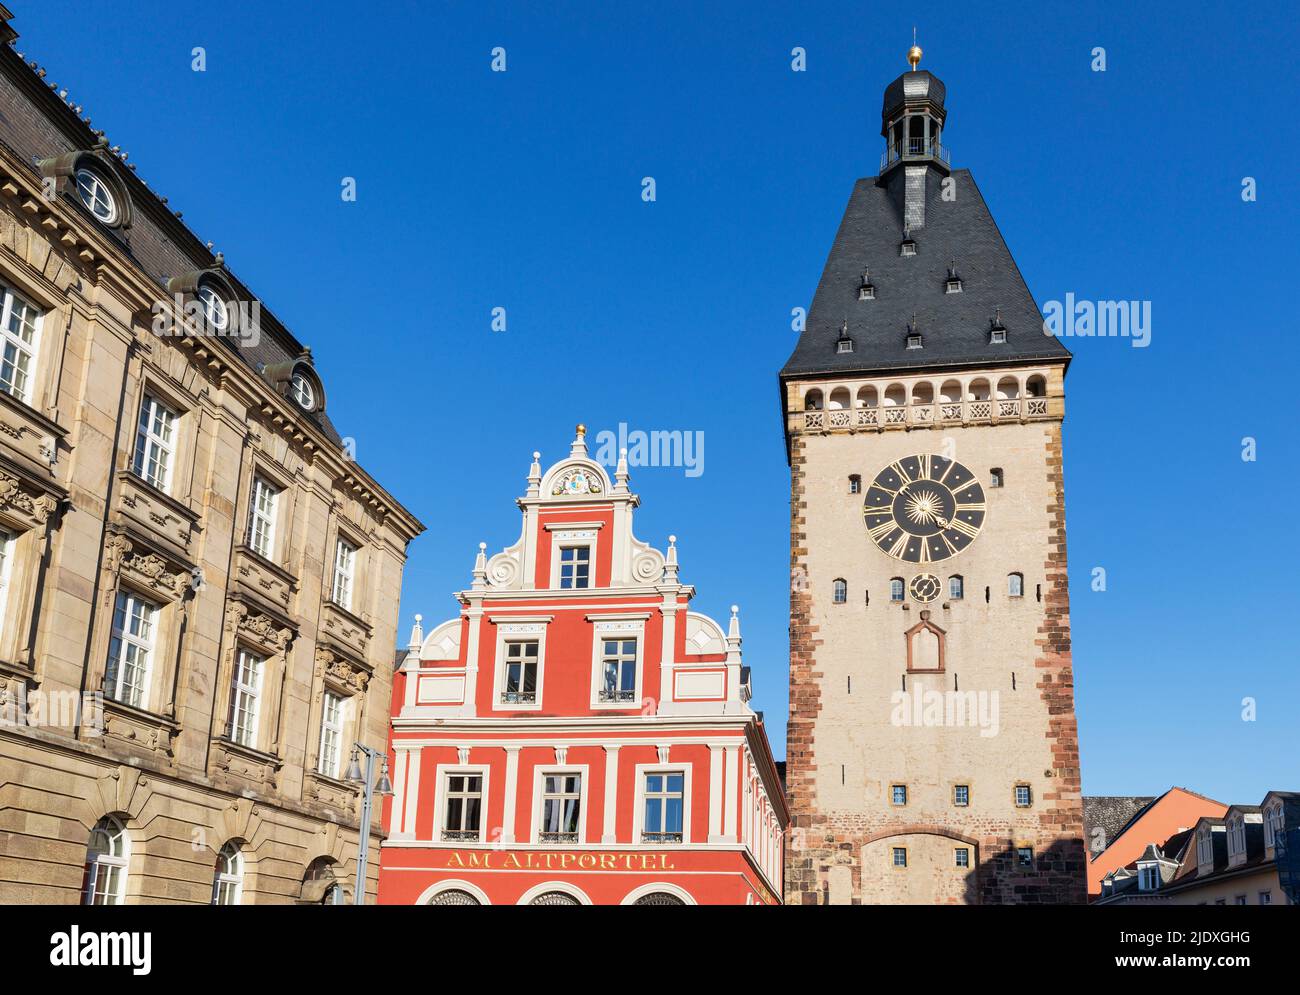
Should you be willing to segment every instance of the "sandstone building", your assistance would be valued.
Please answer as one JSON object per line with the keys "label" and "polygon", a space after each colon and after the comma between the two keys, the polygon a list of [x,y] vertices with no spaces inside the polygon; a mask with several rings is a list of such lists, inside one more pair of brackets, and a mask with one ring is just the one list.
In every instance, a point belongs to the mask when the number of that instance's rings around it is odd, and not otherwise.
{"label": "sandstone building", "polygon": [[885,89],[881,129],[887,143],[878,175],[856,182],[798,344],[779,377],[791,475],[791,676],[786,778],[793,823],[787,853],[786,902],[796,904],[1079,902],[1084,898],[1085,865],[1069,622],[1061,433],[1068,350],[1045,333],[1041,316],[968,170],[952,169],[942,135],[946,125],[945,87],[937,77],[916,67],[921,50],[912,48],[912,68]]}
{"label": "sandstone building", "polygon": [[[386,742],[397,606],[407,544],[423,527],[354,461],[327,413],[325,388],[310,353],[140,179],[126,160],[16,47],[9,12],[0,8],[0,336],[0,903],[280,903],[348,900],[359,831],[358,788],[342,778],[354,740],[381,750]],[[378,861],[371,861],[368,893],[373,899]]]}

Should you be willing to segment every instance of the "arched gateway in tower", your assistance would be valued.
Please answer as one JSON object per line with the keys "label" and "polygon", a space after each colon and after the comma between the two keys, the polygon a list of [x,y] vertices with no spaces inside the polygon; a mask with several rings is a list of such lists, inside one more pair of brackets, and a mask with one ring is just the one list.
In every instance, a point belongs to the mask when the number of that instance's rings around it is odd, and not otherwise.
{"label": "arched gateway in tower", "polygon": [[936,76],[918,68],[921,50],[913,46],[906,71],[884,90],[880,175],[856,181],[797,347],[779,375],[791,479],[791,638],[787,789],[793,821],[786,868],[787,904],[1077,902],[1085,897],[1082,810],[1070,647],[1061,435],[1068,350],[1044,332],[1042,318],[969,171],[951,168],[946,144],[946,87]]}

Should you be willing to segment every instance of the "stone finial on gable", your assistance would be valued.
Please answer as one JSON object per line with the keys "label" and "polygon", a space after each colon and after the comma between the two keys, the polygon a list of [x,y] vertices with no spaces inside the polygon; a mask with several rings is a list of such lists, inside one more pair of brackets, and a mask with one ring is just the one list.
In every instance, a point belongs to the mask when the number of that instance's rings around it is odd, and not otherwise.
{"label": "stone finial on gable", "polygon": [[486,549],[486,542],[480,542],[473,571],[472,589],[477,591],[486,589],[487,572],[485,551]]}
{"label": "stone finial on gable", "polygon": [[421,647],[424,640],[424,635],[422,627],[422,615],[417,613],[414,617],[414,623],[412,627],[408,647],[408,651],[418,652]]}
{"label": "stone finial on gable", "polygon": [[738,606],[733,604],[731,608],[731,615],[728,628],[727,639],[727,663],[739,663],[741,658],[740,650],[742,641],[740,631],[740,625],[738,617]]}
{"label": "stone finial on gable", "polygon": [[526,495],[529,497],[536,497],[540,496],[540,484],[542,476],[540,465],[540,451],[533,451],[533,461],[530,467],[529,474],[527,479],[528,483]]}
{"label": "stone finial on gable", "polygon": [[620,449],[615,474],[615,482],[614,493],[624,494],[628,492],[628,484],[630,476],[628,468],[627,453],[626,447]]}
{"label": "stone finial on gable", "polygon": [[578,424],[576,427],[576,433],[575,438],[571,446],[570,456],[577,458],[587,458],[588,451],[585,439],[586,432],[586,428],[584,424]]}
{"label": "stone finial on gable", "polygon": [[663,576],[664,583],[678,583],[678,570],[679,570],[676,546],[676,535],[669,535],[669,543]]}

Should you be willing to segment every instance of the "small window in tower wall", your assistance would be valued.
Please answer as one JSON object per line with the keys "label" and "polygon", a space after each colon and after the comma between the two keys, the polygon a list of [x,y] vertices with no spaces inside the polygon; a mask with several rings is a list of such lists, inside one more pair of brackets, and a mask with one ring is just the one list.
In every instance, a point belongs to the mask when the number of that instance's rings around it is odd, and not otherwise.
{"label": "small window in tower wall", "polygon": [[890,594],[891,602],[899,603],[904,600],[904,583],[903,578],[891,578],[890,585]]}
{"label": "small window in tower wall", "polygon": [[990,332],[990,344],[1004,344],[1006,341],[1006,329],[992,329]]}
{"label": "small window in tower wall", "polygon": [[1033,849],[1030,847],[1017,847],[1016,854],[1017,865],[1021,868],[1032,868],[1034,860]]}
{"label": "small window in tower wall", "polygon": [[918,334],[907,335],[907,349],[920,349],[923,347],[922,342],[922,336]]}
{"label": "small window in tower wall", "polygon": [[854,474],[849,476],[849,494],[857,494],[861,492],[861,476]]}
{"label": "small window in tower wall", "polygon": [[906,848],[900,847],[894,847],[892,850],[892,863],[894,867],[906,868],[907,864],[907,853]]}
{"label": "small window in tower wall", "polygon": [[837,353],[853,353],[853,340],[846,338],[837,341]]}
{"label": "small window in tower wall", "polygon": [[903,806],[907,804],[907,789],[906,785],[899,784],[891,785],[891,796],[892,804],[896,806]]}
{"label": "small window in tower wall", "polygon": [[967,807],[969,803],[969,785],[955,785],[953,791],[953,804],[958,807]]}
{"label": "small window in tower wall", "polygon": [[955,858],[955,866],[959,868],[968,868],[970,865],[970,853],[969,848],[955,848],[954,852]]}
{"label": "small window in tower wall", "polygon": [[992,468],[990,471],[990,477],[989,482],[991,488],[1000,488],[1004,486],[1004,472],[1002,468]]}
{"label": "small window in tower wall", "polygon": [[1008,596],[1018,598],[1023,596],[1023,575],[1016,573],[1008,574]]}
{"label": "small window in tower wall", "polygon": [[909,257],[916,255],[916,243],[909,240],[901,243],[900,250],[900,255]]}
{"label": "small window in tower wall", "polygon": [[964,596],[964,580],[962,576],[958,575],[954,575],[949,578],[949,597],[953,600],[961,600]]}
{"label": "small window in tower wall", "polygon": [[836,604],[842,604],[846,603],[847,597],[847,585],[845,579],[836,579],[833,583],[833,602]]}
{"label": "small window in tower wall", "polygon": [[1027,784],[1019,784],[1015,786],[1015,805],[1018,807],[1030,807],[1032,800],[1032,794],[1031,787]]}

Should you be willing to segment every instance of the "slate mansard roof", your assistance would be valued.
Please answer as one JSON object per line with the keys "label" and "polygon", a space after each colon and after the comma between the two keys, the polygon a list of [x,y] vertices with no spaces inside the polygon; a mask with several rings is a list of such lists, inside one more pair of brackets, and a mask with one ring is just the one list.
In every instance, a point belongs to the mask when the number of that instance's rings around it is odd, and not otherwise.
{"label": "slate mansard roof", "polygon": [[[70,101],[60,98],[12,46],[16,33],[7,22],[12,15],[0,3],[0,144],[28,166],[33,179],[40,176],[36,162],[93,147],[100,133],[94,130],[70,108]],[[158,285],[160,299],[167,298],[166,279],[220,265],[211,251],[124,162],[116,174],[130,195],[135,217],[129,230],[103,229],[105,235]],[[303,354],[303,345],[270,311],[267,305],[226,267],[223,272],[245,300],[258,300],[261,311],[261,333],[256,341],[227,337],[223,339],[244,363],[263,376],[262,369],[295,360]],[[342,446],[342,438],[326,412],[322,409],[300,415],[316,425],[333,445]],[[89,217],[78,199],[70,196],[67,203]]]}
{"label": "slate mansard roof", "polygon": [[[905,169],[897,166],[884,175],[856,181],[810,309],[805,329],[780,375],[784,379],[827,374],[868,373],[1040,361],[1069,361],[1070,353],[1057,338],[1044,334],[1042,316],[969,170],[952,171],[954,199],[944,200],[942,172],[932,166],[927,168],[924,226],[908,232],[916,244],[916,255],[902,257]],[[1006,343],[990,344],[991,321],[997,313],[1006,331]],[[863,272],[868,268],[876,299],[858,300]],[[923,348],[907,349],[908,325],[914,315]],[[950,263],[963,283],[961,293],[945,293]],[[840,354],[836,344],[845,320],[854,351]]]}

